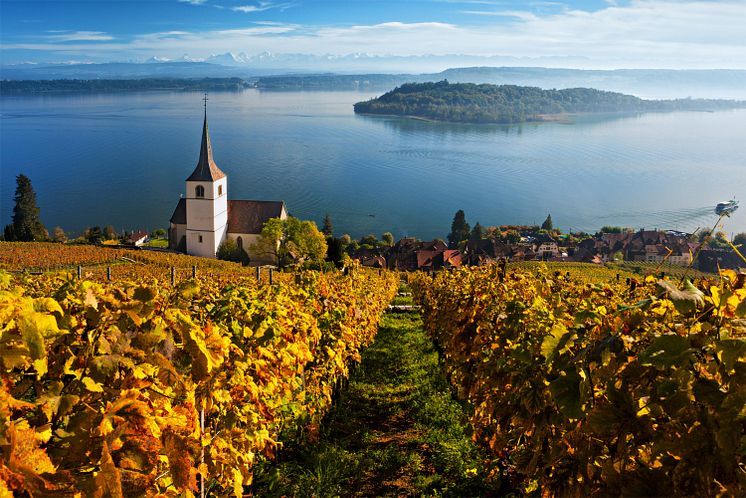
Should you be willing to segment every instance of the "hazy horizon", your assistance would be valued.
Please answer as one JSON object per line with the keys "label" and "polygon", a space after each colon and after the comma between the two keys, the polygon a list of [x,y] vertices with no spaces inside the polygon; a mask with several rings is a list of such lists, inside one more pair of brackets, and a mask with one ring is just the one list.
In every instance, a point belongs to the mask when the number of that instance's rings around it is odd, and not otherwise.
{"label": "hazy horizon", "polygon": [[206,60],[232,52],[255,62],[272,54],[277,61],[296,55],[345,59],[353,70],[392,72],[391,60],[441,59],[442,63],[427,61],[412,71],[435,72],[454,66],[452,59],[494,61],[507,66],[531,66],[593,69],[746,69],[746,2],[734,0],[580,0],[548,1],[450,0],[381,1],[377,2],[325,0],[271,1],[223,0],[176,0],[156,2],[0,1],[0,63],[5,66],[23,63],[93,63],[158,60]]}

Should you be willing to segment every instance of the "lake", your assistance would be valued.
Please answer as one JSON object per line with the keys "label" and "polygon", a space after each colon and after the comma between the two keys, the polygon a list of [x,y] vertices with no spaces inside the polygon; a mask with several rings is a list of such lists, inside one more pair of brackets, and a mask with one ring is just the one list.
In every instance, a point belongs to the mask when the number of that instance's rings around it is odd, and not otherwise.
{"label": "lake", "polygon": [[[355,237],[391,231],[395,236],[446,237],[455,211],[463,208],[471,225],[540,224],[550,212],[556,228],[593,231],[604,225],[690,230],[715,224],[714,204],[733,197],[746,201],[746,110],[576,117],[571,123],[526,124],[518,126],[441,124],[401,118],[356,116],[351,104],[376,95],[356,92],[264,92],[249,90],[209,94],[208,114],[215,161],[228,176],[228,195],[234,199],[284,200],[292,215],[321,222],[325,213],[331,214],[336,234],[349,233]],[[202,122],[202,94],[185,92],[141,93],[0,97],[0,224],[11,223],[16,174],[26,173],[35,188],[42,219],[49,230],[58,225],[74,235],[88,226],[112,224],[118,230],[167,228],[173,210],[198,159]],[[742,207],[723,226],[727,233],[746,231],[746,208]]]}

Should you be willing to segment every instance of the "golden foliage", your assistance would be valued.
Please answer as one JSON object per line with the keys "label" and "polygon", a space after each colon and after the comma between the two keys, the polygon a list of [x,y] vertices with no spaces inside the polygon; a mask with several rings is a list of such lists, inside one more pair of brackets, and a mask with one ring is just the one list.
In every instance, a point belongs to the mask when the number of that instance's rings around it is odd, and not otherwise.
{"label": "golden foliage", "polygon": [[460,396],[475,406],[471,418],[476,434],[495,455],[496,470],[501,467],[525,493],[549,496],[741,496],[746,492],[746,294],[743,275],[726,269],[717,281],[678,284],[649,277],[634,288],[620,282],[594,283],[541,269],[513,269],[503,278],[496,266],[444,273],[434,278],[422,275],[411,278],[415,297],[422,305],[427,330],[442,349],[445,367]]}
{"label": "golden foliage", "polygon": [[[251,483],[253,465],[260,456],[271,458],[280,446],[281,431],[300,432],[318,422],[329,407],[334,384],[374,336],[380,315],[398,287],[398,276],[387,272],[383,276],[357,268],[350,276],[309,272],[279,276],[273,285],[226,273],[216,280],[204,275],[170,287],[147,276],[128,282],[101,284],[60,274],[9,277],[0,270],[0,366],[3,378],[0,393],[0,445],[4,454],[0,464],[0,490],[34,495],[59,491],[106,496],[167,496],[194,492],[200,473],[226,494],[240,494],[243,486]],[[200,409],[204,409],[205,433],[199,429]]]}

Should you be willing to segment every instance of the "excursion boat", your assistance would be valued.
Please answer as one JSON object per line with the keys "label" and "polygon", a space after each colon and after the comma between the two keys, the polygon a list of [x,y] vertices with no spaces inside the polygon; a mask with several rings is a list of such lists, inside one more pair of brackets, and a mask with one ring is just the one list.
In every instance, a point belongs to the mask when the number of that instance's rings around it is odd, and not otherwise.
{"label": "excursion boat", "polygon": [[734,200],[729,200],[731,201],[721,202],[716,205],[715,212],[716,214],[721,216],[723,215],[730,216],[738,207],[738,201]]}

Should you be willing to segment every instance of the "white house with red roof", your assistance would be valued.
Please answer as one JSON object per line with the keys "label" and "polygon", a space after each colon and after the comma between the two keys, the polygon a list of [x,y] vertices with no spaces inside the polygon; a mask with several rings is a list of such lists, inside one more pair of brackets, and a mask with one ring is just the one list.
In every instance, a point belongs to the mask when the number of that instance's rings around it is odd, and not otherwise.
{"label": "white house with red roof", "polygon": [[[228,177],[214,162],[205,109],[200,155],[197,165],[192,173],[186,180],[186,195],[180,199],[170,220],[169,237],[169,248],[197,256],[215,258],[219,246],[225,239],[234,239],[239,247],[248,252],[249,246],[257,241],[265,222],[272,218],[287,219],[287,212],[284,201],[228,200]],[[259,258],[252,258],[252,264],[263,264],[269,262]]]}

